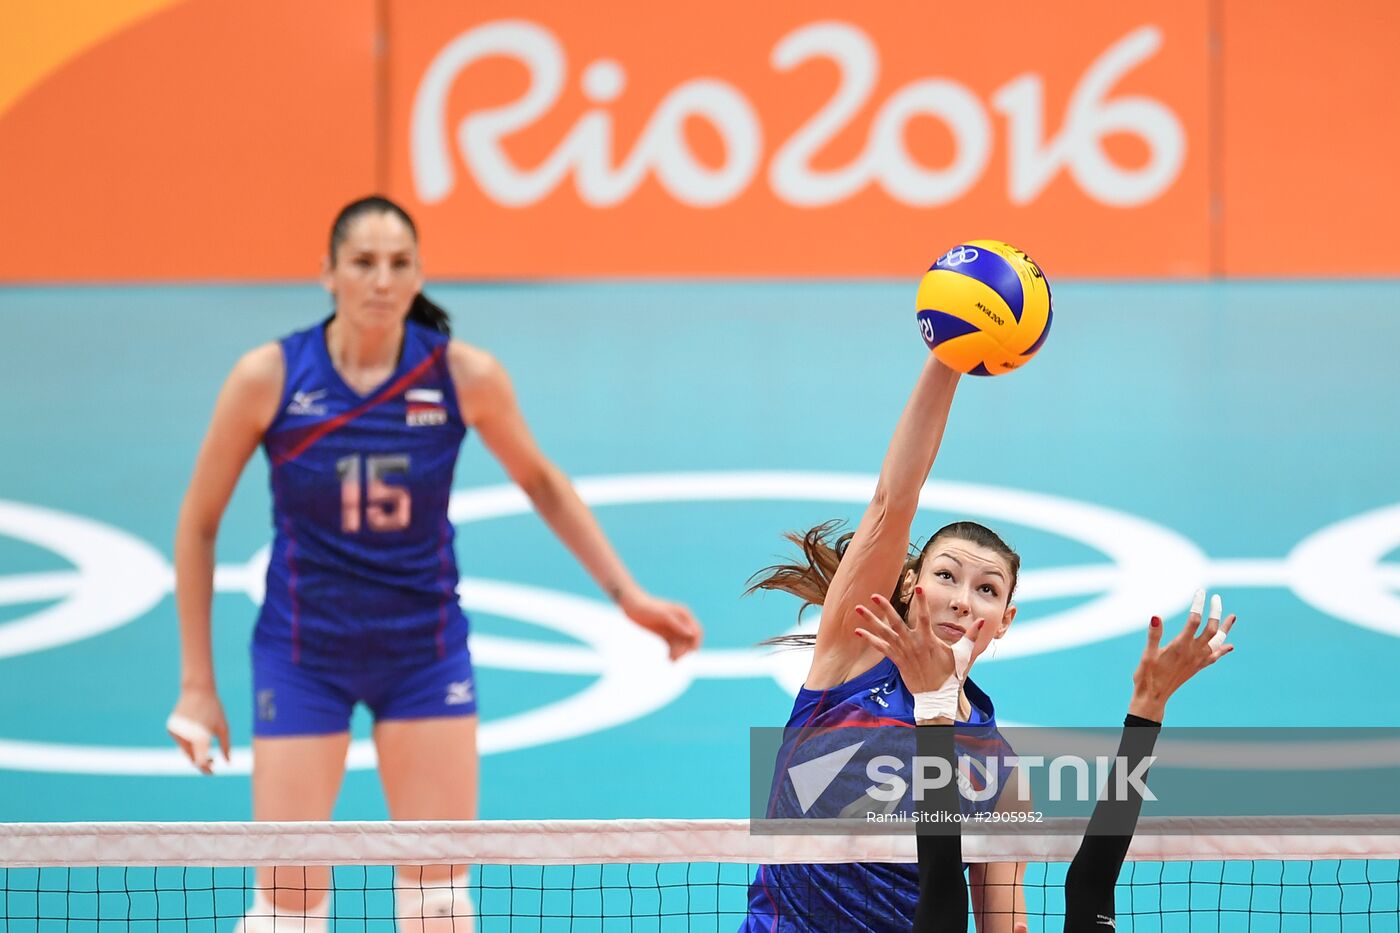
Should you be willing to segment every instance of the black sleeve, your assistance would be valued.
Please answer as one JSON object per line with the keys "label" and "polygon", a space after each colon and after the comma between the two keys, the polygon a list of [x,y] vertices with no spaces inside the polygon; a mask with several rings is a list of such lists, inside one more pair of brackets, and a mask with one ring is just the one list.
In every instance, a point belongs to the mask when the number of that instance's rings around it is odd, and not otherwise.
{"label": "black sleeve", "polygon": [[[945,786],[931,791],[915,802],[918,861],[919,896],[913,926],[914,933],[965,933],[968,926],[968,895],[962,860],[960,826],[957,820],[961,815],[959,790],[955,778]],[[916,726],[916,754],[923,758],[940,758],[956,769],[954,726]]]}
{"label": "black sleeve", "polygon": [[1128,794],[1122,799],[1115,799],[1116,767],[1126,764],[1129,775],[1151,754],[1162,724],[1128,714],[1126,718],[1114,770],[1110,772],[1105,798],[1097,802],[1079,849],[1070,866],[1065,881],[1065,932],[1070,933],[1104,933],[1116,927],[1114,888],[1138,821],[1143,800],[1135,785],[1127,783]]}

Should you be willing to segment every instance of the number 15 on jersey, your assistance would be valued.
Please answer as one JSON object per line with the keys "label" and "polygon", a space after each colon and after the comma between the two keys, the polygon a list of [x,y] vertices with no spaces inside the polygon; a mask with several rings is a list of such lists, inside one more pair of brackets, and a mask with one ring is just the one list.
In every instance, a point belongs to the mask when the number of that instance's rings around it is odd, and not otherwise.
{"label": "number 15 on jersey", "polygon": [[341,458],[336,464],[341,490],[342,531],[348,534],[360,533],[363,521],[370,532],[392,532],[407,529],[411,519],[411,496],[408,488],[387,482],[390,477],[407,475],[411,460],[407,454],[372,455],[365,458],[357,454]]}

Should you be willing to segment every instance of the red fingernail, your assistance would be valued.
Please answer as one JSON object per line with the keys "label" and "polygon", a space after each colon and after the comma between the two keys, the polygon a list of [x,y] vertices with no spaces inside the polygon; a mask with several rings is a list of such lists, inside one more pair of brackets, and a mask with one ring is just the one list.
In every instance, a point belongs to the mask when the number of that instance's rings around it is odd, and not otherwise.
{"label": "red fingernail", "polygon": [[921,586],[915,586],[915,593],[918,595],[922,595],[923,591]]}
{"label": "red fingernail", "polygon": [[855,612],[859,615],[865,614],[865,611],[863,607],[858,605],[855,609]]}
{"label": "red fingernail", "polygon": [[1154,616],[1151,620],[1151,627],[1155,628],[1159,627],[1162,623],[1159,617]]}

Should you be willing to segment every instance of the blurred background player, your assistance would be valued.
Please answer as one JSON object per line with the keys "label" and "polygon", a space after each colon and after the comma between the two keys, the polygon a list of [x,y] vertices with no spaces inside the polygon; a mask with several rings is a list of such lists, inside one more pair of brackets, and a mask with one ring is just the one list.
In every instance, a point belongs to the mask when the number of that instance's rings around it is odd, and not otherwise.
{"label": "blurred background player", "polygon": [[[214,682],[210,624],[215,538],[223,513],[246,462],[261,443],[270,461],[275,530],[265,597],[252,642],[254,693],[253,808],[257,820],[329,820],[345,770],[351,712],[362,701],[372,711],[380,777],[393,820],[475,819],[478,810],[477,700],[464,616],[455,593],[458,576],[447,510],[456,458],[465,433],[472,427],[562,542],[629,619],[665,640],[672,660],[699,646],[701,629],[686,607],[651,596],[634,581],[565,475],[540,452],[520,412],[505,370],[488,352],[449,338],[447,315],[424,297],[416,228],[406,212],[385,198],[371,197],[348,204],[334,221],[322,278],[335,307],[329,319],[248,353],[237,363],[220,394],[183,503],[174,544],[182,650],[181,691],[168,728],[195,766],[208,773],[212,768],[211,736],[229,750],[228,728]],[[467,915],[466,895],[441,866],[398,878],[399,917]],[[278,911],[324,917],[327,869],[278,870],[274,900]],[[266,894],[275,880],[264,870],[247,930],[273,911]]]}

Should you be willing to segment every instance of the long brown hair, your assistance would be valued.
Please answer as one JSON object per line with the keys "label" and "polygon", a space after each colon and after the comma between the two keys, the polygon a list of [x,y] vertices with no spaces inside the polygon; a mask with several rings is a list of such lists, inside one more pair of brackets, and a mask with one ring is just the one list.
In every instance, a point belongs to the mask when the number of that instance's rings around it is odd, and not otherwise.
{"label": "long brown hair", "polygon": [[[845,522],[832,520],[818,525],[804,533],[788,532],[783,537],[801,550],[800,562],[773,565],[762,569],[751,577],[745,595],[762,590],[786,592],[803,600],[798,612],[799,620],[808,607],[823,605],[837,568],[855,532],[840,532]],[[913,570],[917,576],[927,555],[939,541],[951,539],[964,540],[989,549],[1006,560],[1010,573],[1007,601],[1014,594],[1021,558],[1002,538],[990,529],[976,522],[959,521],[942,526],[920,549],[911,545],[889,601],[902,618],[907,618],[908,602],[904,595],[902,583],[908,571]],[[795,634],[766,639],[762,644],[786,647],[809,647],[815,644],[815,634]]]}

